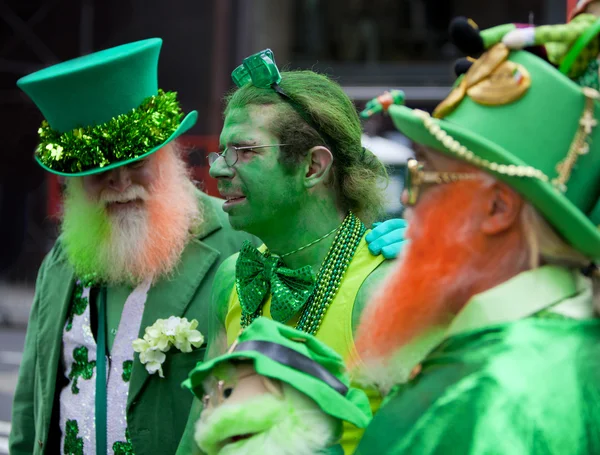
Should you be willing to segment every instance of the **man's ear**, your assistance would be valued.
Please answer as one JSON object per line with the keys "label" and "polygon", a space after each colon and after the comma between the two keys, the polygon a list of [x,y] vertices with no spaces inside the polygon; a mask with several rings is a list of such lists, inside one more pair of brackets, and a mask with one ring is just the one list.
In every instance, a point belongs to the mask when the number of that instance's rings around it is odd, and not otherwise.
{"label": "man's ear", "polygon": [[481,224],[481,228],[484,233],[490,235],[494,235],[502,233],[511,229],[518,221],[523,204],[523,199],[516,191],[501,182],[496,182],[484,190],[486,198],[485,203],[485,216]]}
{"label": "man's ear", "polygon": [[308,168],[305,177],[305,188],[311,188],[327,179],[333,162],[333,156],[330,150],[322,146],[315,146],[309,150],[307,157],[308,161]]}

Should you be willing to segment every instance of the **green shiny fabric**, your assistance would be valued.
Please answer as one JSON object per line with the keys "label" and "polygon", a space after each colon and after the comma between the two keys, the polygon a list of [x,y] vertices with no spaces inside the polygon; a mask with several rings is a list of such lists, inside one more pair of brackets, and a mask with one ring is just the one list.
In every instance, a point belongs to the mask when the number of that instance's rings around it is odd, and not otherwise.
{"label": "green shiny fabric", "polygon": [[355,454],[361,455],[408,454],[428,455],[433,454],[538,454],[551,455],[600,453],[600,319],[579,320],[529,317],[524,319],[461,333],[450,337],[430,353],[422,365],[422,372],[409,383],[397,387],[367,429]]}
{"label": "green shiny fabric", "polygon": [[291,319],[304,306],[314,289],[316,280],[313,270],[309,265],[296,270],[286,268],[280,258],[266,253],[262,253],[254,247],[251,243],[246,241],[243,245],[236,263],[236,286],[241,306],[244,313],[252,315],[259,311],[262,303],[266,296],[272,295],[270,312],[272,319],[284,323]]}

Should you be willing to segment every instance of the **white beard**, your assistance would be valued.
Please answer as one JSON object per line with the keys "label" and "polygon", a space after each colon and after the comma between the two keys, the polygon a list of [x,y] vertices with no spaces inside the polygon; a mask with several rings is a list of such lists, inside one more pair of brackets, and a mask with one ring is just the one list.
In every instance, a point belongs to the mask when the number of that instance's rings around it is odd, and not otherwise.
{"label": "white beard", "polygon": [[[106,189],[95,199],[90,198],[83,187],[83,178],[76,177],[68,180],[62,224],[62,243],[76,274],[81,278],[92,277],[109,285],[122,284],[136,285],[148,279],[156,280],[162,277],[169,277],[174,273],[184,249],[192,235],[193,229],[202,222],[202,215],[197,202],[195,189],[188,176],[184,162],[176,154],[158,151],[156,156],[160,158],[160,171],[151,187],[146,189],[140,185],[131,185],[124,193]],[[140,201],[131,206],[117,205],[117,203]]]}
{"label": "white beard", "polygon": [[[209,413],[204,412],[196,425],[195,439],[201,449],[209,455],[312,455],[323,453],[338,438],[341,425],[337,419],[324,413],[314,401],[287,384],[283,384],[283,398],[278,398],[273,395],[263,395],[240,405],[224,405]],[[253,437],[223,446],[215,440],[215,436],[222,442],[232,436],[257,432]],[[252,416],[258,408],[262,411],[261,422],[252,421]],[[266,428],[264,421],[277,423]]]}
{"label": "white beard", "polygon": [[148,214],[146,210],[142,208],[136,208],[110,215],[112,231],[111,232],[110,242],[107,242],[99,252],[109,258],[112,266],[109,271],[110,281],[116,281],[128,276],[132,267],[132,260],[135,255],[131,252],[136,252],[143,248],[147,242],[149,226],[148,219]]}

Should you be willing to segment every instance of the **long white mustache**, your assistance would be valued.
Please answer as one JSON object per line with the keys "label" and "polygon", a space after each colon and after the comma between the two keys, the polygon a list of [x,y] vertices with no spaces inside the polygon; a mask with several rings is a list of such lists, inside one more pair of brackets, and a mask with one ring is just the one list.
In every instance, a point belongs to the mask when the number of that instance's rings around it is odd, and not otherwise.
{"label": "long white mustache", "polygon": [[117,203],[115,202],[123,203],[133,201],[139,199],[144,201],[149,199],[149,195],[148,191],[140,185],[132,185],[122,192],[118,192],[110,189],[106,189],[102,191],[99,197],[99,202],[105,203]]}

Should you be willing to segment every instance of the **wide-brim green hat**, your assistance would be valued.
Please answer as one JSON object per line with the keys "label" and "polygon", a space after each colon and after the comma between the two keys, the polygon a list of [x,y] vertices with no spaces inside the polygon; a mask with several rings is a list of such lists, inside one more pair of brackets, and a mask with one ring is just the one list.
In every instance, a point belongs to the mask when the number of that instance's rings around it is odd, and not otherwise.
{"label": "wide-brim green hat", "polygon": [[164,92],[158,88],[158,59],[163,40],[154,38],[115,47],[54,65],[19,79],[17,84],[33,101],[41,111],[45,119],[39,130],[40,142],[34,157],[44,169],[55,174],[66,176],[83,176],[102,172],[140,160],[155,152],[187,131],[196,123],[198,114],[194,110],[184,117],[174,92]]}
{"label": "wide-brim green hat", "polygon": [[[504,181],[521,194],[542,214],[568,243],[594,261],[600,258],[600,202],[600,128],[595,125],[600,114],[599,93],[591,89],[581,87],[543,60],[526,51],[509,52],[499,44],[476,61],[464,77],[458,81],[450,95],[434,112],[437,119],[422,111],[396,105],[389,108],[389,112],[397,128],[411,140],[473,164]],[[507,58],[501,58],[504,51]]]}
{"label": "wide-brim green hat", "polygon": [[351,423],[357,427],[365,429],[372,417],[368,399],[363,390],[350,387],[342,358],[334,351],[311,335],[263,317],[254,320],[240,335],[226,354],[198,364],[190,373],[183,386],[191,389],[194,394],[200,398],[204,395],[202,382],[215,367],[225,362],[251,361],[255,369],[260,375],[284,382],[313,399],[322,410],[329,415]]}

